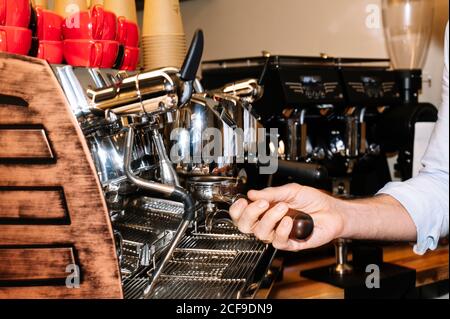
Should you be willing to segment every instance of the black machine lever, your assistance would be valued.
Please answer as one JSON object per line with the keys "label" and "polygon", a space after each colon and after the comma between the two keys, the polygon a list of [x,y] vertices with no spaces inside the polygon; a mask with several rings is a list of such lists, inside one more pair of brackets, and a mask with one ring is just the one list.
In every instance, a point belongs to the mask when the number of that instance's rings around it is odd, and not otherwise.
{"label": "black machine lever", "polygon": [[322,185],[327,181],[328,177],[328,173],[327,169],[323,166],[318,164],[305,163],[293,161],[278,160],[278,169],[277,174],[285,176],[290,176],[301,181],[304,184],[318,187]]}
{"label": "black machine lever", "polygon": [[258,85],[263,86],[264,84],[265,77],[269,68],[271,57],[270,53],[265,51],[263,51],[263,55],[266,59],[263,69],[263,70],[260,76],[258,81]]}
{"label": "black machine lever", "polygon": [[204,43],[204,36],[202,30],[197,30],[195,33],[188,52],[180,72],[180,78],[184,81],[188,82],[189,81],[194,81],[196,78],[197,72],[200,66],[201,61],[203,53]]}

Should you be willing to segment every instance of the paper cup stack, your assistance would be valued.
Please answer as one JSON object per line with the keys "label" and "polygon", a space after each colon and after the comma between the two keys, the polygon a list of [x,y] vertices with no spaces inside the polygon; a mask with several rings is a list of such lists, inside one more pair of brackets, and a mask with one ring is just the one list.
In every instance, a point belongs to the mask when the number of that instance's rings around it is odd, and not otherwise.
{"label": "paper cup stack", "polygon": [[[121,17],[122,16],[126,18],[128,20],[133,22],[137,24],[138,22],[137,15],[136,4],[135,0],[102,0],[105,10],[110,11],[115,13],[117,17]],[[92,0],[93,2],[96,0]],[[99,0],[97,0],[98,3]]]}
{"label": "paper cup stack", "polygon": [[142,35],[143,61],[146,70],[167,67],[176,67],[180,68],[185,58],[186,52],[186,40],[180,10],[179,0],[145,0],[143,28]]}
{"label": "paper cup stack", "polygon": [[38,6],[44,9],[47,9],[48,7],[48,1],[46,0],[32,0],[32,3],[34,7]]}

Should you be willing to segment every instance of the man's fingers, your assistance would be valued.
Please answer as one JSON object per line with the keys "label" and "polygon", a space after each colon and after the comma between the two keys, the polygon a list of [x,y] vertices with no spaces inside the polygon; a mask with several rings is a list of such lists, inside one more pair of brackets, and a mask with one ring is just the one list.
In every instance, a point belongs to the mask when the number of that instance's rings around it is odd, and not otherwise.
{"label": "man's fingers", "polygon": [[259,200],[252,203],[247,206],[244,211],[241,215],[237,223],[238,228],[242,233],[249,234],[253,232],[253,228],[256,223],[261,215],[266,212],[269,207],[269,203],[265,200]]}
{"label": "man's fingers", "polygon": [[263,190],[259,191],[252,190],[248,194],[249,199],[253,201],[260,200],[265,200],[271,203],[276,202],[283,202],[288,203],[294,201],[296,196],[299,192],[302,186],[295,184],[289,184],[279,187],[275,187],[267,188]]}
{"label": "man's fingers", "polygon": [[233,221],[236,223],[238,222],[241,216],[245,209],[248,205],[248,202],[244,199],[242,198],[237,201],[230,207],[229,212],[230,215]]}
{"label": "man's fingers", "polygon": [[288,213],[289,209],[288,205],[284,203],[279,203],[267,211],[254,228],[254,235],[259,239],[265,242],[272,242],[274,239],[275,230],[277,227],[277,225],[284,216]]}
{"label": "man's fingers", "polygon": [[291,217],[287,216],[284,216],[276,229],[273,242],[273,246],[277,249],[283,250],[287,250],[289,246],[289,236],[291,232],[293,225],[293,221]]}

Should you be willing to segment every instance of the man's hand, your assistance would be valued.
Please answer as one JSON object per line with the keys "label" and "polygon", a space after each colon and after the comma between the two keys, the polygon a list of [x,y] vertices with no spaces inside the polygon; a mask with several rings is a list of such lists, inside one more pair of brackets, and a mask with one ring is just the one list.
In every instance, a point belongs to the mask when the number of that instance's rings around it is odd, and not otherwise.
{"label": "man's hand", "polygon": [[[253,234],[259,239],[267,243],[272,243],[275,248],[283,250],[294,251],[318,247],[323,245],[341,236],[343,228],[343,217],[334,209],[339,200],[338,200],[316,189],[296,184],[289,184],[284,186],[275,188],[268,188],[261,191],[250,191],[247,196],[253,203],[248,203],[245,199],[241,199],[234,204],[230,209],[230,214],[234,222],[242,233]],[[310,214],[314,221],[315,227],[313,233],[307,240],[303,241],[288,239],[293,226],[293,221],[289,214],[291,210],[298,211]]]}

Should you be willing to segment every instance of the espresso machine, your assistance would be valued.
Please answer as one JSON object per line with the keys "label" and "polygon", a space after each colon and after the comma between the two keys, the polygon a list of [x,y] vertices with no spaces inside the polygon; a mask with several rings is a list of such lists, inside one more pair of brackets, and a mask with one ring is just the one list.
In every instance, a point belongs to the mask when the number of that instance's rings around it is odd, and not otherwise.
{"label": "espresso machine", "polygon": [[[227,85],[217,90],[206,91],[196,77],[203,50],[203,33],[199,30],[195,35],[185,61],[181,69],[169,67],[143,72],[119,72],[115,70],[76,68],[69,66],[52,66],[55,72],[89,147],[111,220],[125,298],[185,299],[230,299],[255,297],[263,282],[270,285],[273,280],[269,270],[275,249],[250,235],[240,233],[233,224],[228,213],[229,206],[243,196],[247,179],[245,171],[238,164],[252,158],[258,158],[256,129],[261,127],[258,118],[253,115],[252,104],[262,96],[262,86],[252,79]],[[309,236],[313,227],[311,218],[304,215],[297,215],[293,235],[300,239]],[[203,133],[213,130],[218,135],[215,141]],[[211,143],[217,146],[211,152],[205,151]]]}
{"label": "espresso machine", "polygon": [[[237,179],[229,176],[220,181],[227,186],[217,189],[219,184],[215,183],[203,193],[199,188],[202,181],[188,189],[186,179],[177,172],[177,168],[172,162],[164,130],[169,126],[181,123],[180,114],[187,111],[194,101],[209,111],[204,113],[213,117],[217,115],[217,121],[233,127],[234,121],[222,105],[203,92],[195,78],[203,50],[203,32],[197,31],[185,61],[181,69],[169,67],[138,73],[125,73],[114,70],[75,68],[68,66],[53,66],[85,137],[101,184],[113,227],[124,296],[131,299],[140,298],[250,298],[256,295],[273,257],[273,250],[253,237],[239,233],[231,224],[228,219],[207,213],[209,206],[195,194],[211,195],[210,201],[220,196],[223,201],[233,201],[233,196],[238,195],[233,186]],[[224,189],[233,191],[233,195],[221,193]]]}

